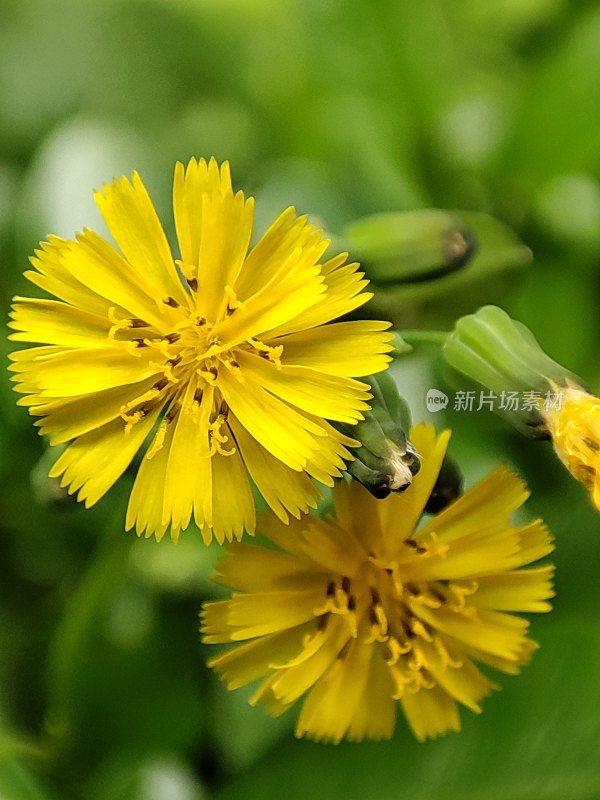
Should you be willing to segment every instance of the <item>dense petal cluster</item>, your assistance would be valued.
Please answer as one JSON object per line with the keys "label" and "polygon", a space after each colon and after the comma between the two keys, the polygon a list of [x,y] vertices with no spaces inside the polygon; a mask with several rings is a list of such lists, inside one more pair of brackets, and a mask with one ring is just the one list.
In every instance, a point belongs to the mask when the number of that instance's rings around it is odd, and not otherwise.
{"label": "dense petal cluster", "polygon": [[314,506],[318,490],[310,478],[329,484],[342,470],[353,440],[337,432],[327,420],[356,423],[368,405],[370,387],[355,379],[385,369],[391,349],[387,323],[368,321],[331,322],[370,299],[357,263],[346,263],[346,254],[325,258],[329,240],[288,207],[252,248],[253,200],[232,189],[229,165],[192,159],[186,167],[176,164],[173,203],[180,258],[175,260],[154,206],[138,174],[115,181],[96,194],[96,201],[119,250],[87,228],[72,241],[51,237],[36,252],[28,279],[58,299],[15,298],[12,315],[13,339],[39,345],[11,354],[17,391],[53,444],[68,443],[50,473],[88,506],[98,501],[129,465],[138,450],[149,440],[130,498],[126,524],[141,534],[162,536],[170,524],[174,537],[194,518],[207,541],[237,538],[256,524],[252,482],[283,521]]}
{"label": "dense petal cluster", "polygon": [[422,468],[406,493],[378,501],[356,482],[338,481],[333,491],[336,517],[306,518],[286,529],[274,518],[265,518],[261,529],[275,547],[244,543],[231,544],[230,554],[219,563],[217,581],[233,589],[232,598],[206,604],[203,611],[204,642],[234,644],[209,662],[232,689],[263,678],[251,702],[262,704],[276,716],[304,697],[296,734],[324,741],[379,739],[392,735],[398,704],[419,741],[460,728],[457,703],[479,712],[481,700],[496,688],[475,662],[514,675],[538,646],[527,637],[528,621],[512,612],[542,612],[550,609],[552,566],[522,568],[552,551],[551,537],[541,519],[518,526],[509,517],[528,498],[528,490],[517,476],[501,466],[422,526],[418,525],[442,464],[449,433],[437,437],[431,425],[413,428],[411,439],[422,458]]}
{"label": "dense petal cluster", "polygon": [[560,401],[551,406],[541,409],[546,427],[558,456],[573,476],[591,491],[595,507],[600,510],[600,400],[580,387],[567,382],[567,387],[556,387],[554,394]]}

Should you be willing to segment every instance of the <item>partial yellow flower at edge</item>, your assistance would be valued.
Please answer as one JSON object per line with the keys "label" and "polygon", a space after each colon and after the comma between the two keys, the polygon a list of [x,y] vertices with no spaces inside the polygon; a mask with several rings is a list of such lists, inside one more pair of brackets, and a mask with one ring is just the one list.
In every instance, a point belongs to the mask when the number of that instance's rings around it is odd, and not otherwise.
{"label": "partial yellow flower at edge", "polygon": [[421,741],[460,729],[458,704],[480,713],[482,700],[497,687],[477,666],[477,662],[509,674],[517,674],[538,645],[527,636],[528,621],[513,612],[545,612],[551,608],[553,566],[523,568],[554,550],[551,537],[541,519],[517,526],[509,518],[529,496],[522,480],[502,466],[423,525],[417,527],[441,466],[450,432],[437,436],[432,426],[418,425],[409,436],[422,458],[422,468],[406,493],[377,501],[357,482],[338,481],[333,489],[336,518],[304,518],[288,529],[271,516],[263,519],[260,527],[275,549],[243,542],[229,546],[230,555],[219,561],[216,581],[234,590],[231,599],[207,603],[202,610],[204,642],[233,645],[209,662],[231,689],[262,680],[250,702],[264,705],[270,714],[279,715],[303,698],[295,734],[326,742],[389,738],[393,733],[398,705],[417,739]]}
{"label": "partial yellow flower at edge", "polygon": [[545,408],[540,402],[540,411],[557,455],[574,477],[590,490],[596,508],[600,511],[600,399],[590,394],[582,388],[567,381],[566,386],[555,386],[554,391],[557,402]]}
{"label": "partial yellow flower at edge", "polygon": [[71,242],[52,236],[36,252],[26,277],[57,299],[14,298],[11,339],[39,345],[11,354],[15,386],[43,434],[54,444],[70,442],[50,472],[88,507],[97,502],[122,474],[140,448],[149,441],[130,498],[126,525],[139,533],[160,538],[170,526],[174,539],[194,518],[208,544],[214,534],[219,543],[255,530],[255,510],[251,480],[282,522],[315,506],[319,491],[312,478],[329,485],[340,475],[353,440],[337,432],[327,420],[356,423],[368,407],[369,386],[355,379],[387,368],[391,348],[388,323],[373,321],[331,322],[369,300],[363,275],[343,254],[324,259],[329,241],[292,208],[285,210],[252,249],[253,199],[233,191],[228,163],[192,159],[186,167],[176,164],[173,203],[180,258],[174,260],[164,230],[139,175],[119,179],[95,194],[98,205],[119,250],[87,228]]}

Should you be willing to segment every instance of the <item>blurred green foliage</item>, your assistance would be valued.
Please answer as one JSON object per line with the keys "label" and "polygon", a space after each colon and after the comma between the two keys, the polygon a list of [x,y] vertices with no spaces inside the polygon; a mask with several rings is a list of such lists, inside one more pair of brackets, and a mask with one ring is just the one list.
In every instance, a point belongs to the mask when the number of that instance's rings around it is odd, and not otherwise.
{"label": "blurred green foliage", "polygon": [[[376,296],[369,313],[389,316],[401,327],[449,326],[456,315],[495,301],[531,327],[547,351],[600,389],[598,312],[600,300],[600,6],[587,0],[173,0],[3,0],[0,7],[0,242],[3,309],[14,293],[30,293],[21,274],[34,247],[50,232],[68,237],[85,225],[105,232],[90,191],[114,176],[140,170],[167,221],[173,161],[200,155],[230,158],[236,185],[256,193],[258,230],[291,202],[339,236],[357,217],[422,208],[460,209],[480,237],[480,250],[470,266],[433,284],[387,288]],[[557,537],[558,598],[552,615],[533,622],[533,635],[543,645],[521,677],[503,680],[504,690],[489,700],[481,718],[464,712],[464,732],[422,746],[413,741],[401,721],[391,742],[323,747],[292,739],[293,713],[275,721],[248,707],[243,693],[229,694],[204,667],[206,652],[197,639],[197,614],[201,601],[219,591],[207,580],[218,549],[206,549],[193,529],[178,544],[138,541],[122,533],[127,480],[89,512],[67,501],[43,479],[44,445],[4,379],[0,383],[0,529],[0,799],[14,800],[188,800],[299,797],[394,800],[597,800],[600,796],[600,569],[598,518],[581,487],[569,481],[545,444],[526,442],[484,414],[449,413],[444,420],[455,428],[452,449],[470,483],[502,458],[515,464],[532,486],[531,514],[543,514]],[[412,403],[414,419],[426,417],[424,394],[437,378],[435,347],[424,347],[394,366],[393,374]]]}

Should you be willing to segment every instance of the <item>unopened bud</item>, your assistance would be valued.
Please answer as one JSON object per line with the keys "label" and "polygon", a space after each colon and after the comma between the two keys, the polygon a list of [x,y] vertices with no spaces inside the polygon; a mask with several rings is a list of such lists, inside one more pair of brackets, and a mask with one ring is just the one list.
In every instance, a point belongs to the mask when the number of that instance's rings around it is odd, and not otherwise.
{"label": "unopened bud", "polygon": [[[450,382],[463,386],[468,385],[490,391],[499,396],[511,392],[532,397],[539,394],[541,401],[549,393],[568,385],[583,385],[581,379],[546,355],[528,328],[512,318],[498,306],[483,306],[475,313],[460,318],[456,323],[454,331],[448,336],[443,346],[443,357],[450,368],[449,375]],[[537,438],[548,438],[541,402],[532,401],[516,407],[497,408],[498,413],[507,418],[517,428],[528,435]]]}
{"label": "unopened bud", "polygon": [[436,209],[425,209],[411,211],[382,213],[366,217],[353,222],[343,232],[346,247],[363,265],[370,279],[379,285],[422,282],[437,278],[461,268],[467,263],[476,250],[476,239],[469,227],[453,213]]}
{"label": "unopened bud", "polygon": [[410,425],[410,413],[404,400],[400,397],[395,383],[389,375],[382,374],[360,379],[370,385],[373,396],[370,410],[364,413],[364,419],[352,427],[338,422],[335,426],[344,433],[359,441],[361,445],[353,453],[355,458],[347,467],[347,471],[376,497],[381,500],[393,492],[402,492],[410,486],[413,477],[420,468],[419,456],[405,434]]}
{"label": "unopened bud", "polygon": [[463,479],[462,474],[458,465],[451,456],[445,455],[439,474],[433,489],[425,507],[426,512],[432,514],[437,514],[445,508],[462,494],[463,488]]}
{"label": "unopened bud", "polygon": [[581,379],[545,354],[530,331],[522,324],[513,320],[502,310],[493,306],[485,306],[475,314],[461,318],[443,346],[444,358],[452,369],[455,378],[492,391],[498,395],[509,390],[529,400],[514,409],[498,409],[499,413],[506,417],[520,430],[531,436],[551,440],[557,455],[573,476],[590,490],[595,505],[600,511],[600,400],[589,392]]}

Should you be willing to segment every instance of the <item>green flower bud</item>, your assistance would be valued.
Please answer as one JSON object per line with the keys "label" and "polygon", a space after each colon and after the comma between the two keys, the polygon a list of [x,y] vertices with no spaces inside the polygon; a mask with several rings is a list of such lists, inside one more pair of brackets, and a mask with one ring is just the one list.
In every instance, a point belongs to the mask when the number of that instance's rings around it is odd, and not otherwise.
{"label": "green flower bud", "polygon": [[437,514],[445,508],[462,494],[463,490],[463,477],[459,467],[454,459],[447,455],[444,458],[439,474],[433,489],[425,507],[426,512],[432,514]]}
{"label": "green flower bud", "polygon": [[[501,309],[495,306],[483,306],[476,313],[459,318],[453,331],[447,338],[442,349],[445,362],[450,368],[448,375],[451,383],[464,386],[466,378],[470,385],[490,391],[500,397],[512,393],[544,396],[568,385],[583,385],[581,379],[547,356],[527,327],[511,318]],[[533,437],[544,438],[548,436],[541,402],[531,402],[513,410],[510,406],[498,408],[498,412],[507,418],[520,430]]]}
{"label": "green flower bud", "polygon": [[509,419],[519,429],[531,436],[550,440],[557,455],[572,475],[590,491],[595,506],[600,511],[600,399],[589,392],[580,378],[547,356],[540,347],[531,332],[522,324],[513,320],[502,310],[493,306],[485,306],[476,313],[459,319],[453,332],[448,337],[443,346],[444,357],[455,377],[492,391],[498,396],[507,391],[529,396],[527,406],[522,405],[513,410],[500,407],[498,411]]}
{"label": "green flower bud", "polygon": [[449,212],[436,209],[426,209],[413,211],[382,213],[362,218],[350,224],[343,233],[346,247],[363,265],[370,279],[379,285],[423,282],[440,277],[464,266],[476,250],[476,242],[474,234],[458,217]]}
{"label": "green flower bud", "polygon": [[418,455],[405,434],[410,425],[410,414],[407,404],[399,395],[395,382],[388,374],[380,374],[361,379],[370,386],[373,397],[370,410],[364,413],[364,420],[352,426],[341,423],[335,423],[337,428],[345,434],[359,441],[361,445],[353,453],[356,459],[347,466],[347,471],[376,497],[381,499],[393,492],[401,492],[410,486],[413,476],[419,471],[420,463]]}

